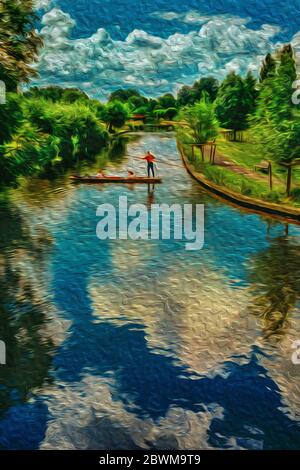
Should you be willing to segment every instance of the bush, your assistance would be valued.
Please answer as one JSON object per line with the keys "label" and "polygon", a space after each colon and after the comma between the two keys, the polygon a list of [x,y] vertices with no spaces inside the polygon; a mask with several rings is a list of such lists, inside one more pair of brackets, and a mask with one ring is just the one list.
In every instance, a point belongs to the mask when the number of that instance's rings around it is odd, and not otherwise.
{"label": "bush", "polygon": [[6,99],[6,104],[1,104],[0,107],[0,144],[10,141],[14,133],[15,133],[22,123],[23,116],[20,96],[14,93],[8,93]]}
{"label": "bush", "polygon": [[62,164],[69,166],[75,158],[85,157],[92,158],[96,156],[107,142],[108,138],[108,134],[98,120],[94,110],[82,103],[70,104],[60,102],[55,104],[45,100],[39,100],[31,99],[26,101],[25,107],[27,119],[40,129],[41,132],[52,135],[59,138],[59,153],[62,158]]}
{"label": "bush", "polygon": [[45,134],[41,134],[36,127],[32,126],[30,123],[26,123],[21,127],[17,140],[2,147],[2,154],[0,160],[0,165],[1,183],[8,184],[16,181],[18,176],[28,176],[40,173],[45,166],[50,164],[57,154],[57,147],[55,144],[55,137]]}
{"label": "bush", "polygon": [[[7,132],[5,132],[5,123],[2,127],[3,136],[2,140],[3,144],[0,148],[0,166],[1,182],[6,184],[15,181],[18,176],[27,176],[35,174],[52,174],[71,166],[80,159],[94,159],[108,142],[108,134],[103,125],[99,122],[96,112],[97,106],[91,99],[91,103],[87,104],[81,101],[72,104],[61,101],[56,102],[42,98],[22,97],[14,95],[6,106],[0,109],[2,116],[6,116],[9,123]],[[7,116],[8,110],[12,110],[12,114]]]}

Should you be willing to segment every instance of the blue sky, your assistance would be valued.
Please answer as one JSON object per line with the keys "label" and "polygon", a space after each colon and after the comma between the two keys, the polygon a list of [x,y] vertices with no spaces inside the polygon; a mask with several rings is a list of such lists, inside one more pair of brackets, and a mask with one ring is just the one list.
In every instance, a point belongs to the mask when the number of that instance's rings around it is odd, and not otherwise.
{"label": "blue sky", "polygon": [[36,0],[43,8],[38,10],[41,21],[38,26],[45,38],[45,45],[39,66],[40,84],[57,83],[67,86],[79,86],[92,95],[101,98],[107,97],[110,91],[122,86],[139,88],[143,93],[154,96],[169,91],[174,92],[184,84],[190,84],[200,76],[211,75],[221,79],[231,70],[244,74],[249,69],[256,71],[264,55],[284,42],[292,41],[297,49],[300,43],[300,0],[285,2],[281,0],[225,0],[221,2],[210,0],[186,0],[171,2],[164,0],[149,1],[121,0]]}

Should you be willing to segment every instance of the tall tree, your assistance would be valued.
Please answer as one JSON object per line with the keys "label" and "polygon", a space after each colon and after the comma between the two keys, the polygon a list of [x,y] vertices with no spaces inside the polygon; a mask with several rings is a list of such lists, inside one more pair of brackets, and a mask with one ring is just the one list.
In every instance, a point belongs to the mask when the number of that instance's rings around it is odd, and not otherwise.
{"label": "tall tree", "polygon": [[109,102],[115,101],[126,102],[131,98],[134,97],[141,97],[141,95],[138,90],[137,90],[133,88],[128,88],[124,89],[118,89],[112,92],[109,97]]}
{"label": "tall tree", "polygon": [[37,61],[39,48],[42,46],[42,40],[35,30],[34,24],[36,17],[34,10],[34,0],[1,0],[0,5],[0,80],[5,81],[7,91],[16,91],[20,83],[25,83],[29,82],[30,78],[38,74],[32,64]]}
{"label": "tall tree", "polygon": [[263,125],[263,121],[268,123],[272,122],[280,127],[283,120],[291,120],[295,111],[295,107],[292,102],[293,87],[293,83],[296,79],[296,67],[294,53],[292,47],[289,45],[285,45],[277,54],[278,62],[277,62],[275,72],[264,79],[260,86],[260,90],[256,115],[256,121]]}
{"label": "tall tree", "polygon": [[247,114],[251,115],[253,114],[256,108],[258,95],[257,81],[253,74],[249,71],[244,81],[244,84],[246,93],[248,93],[249,97],[249,113]]}
{"label": "tall tree", "polygon": [[184,85],[179,91],[177,97],[177,102],[179,107],[183,107],[185,106],[194,104],[196,100],[196,94],[194,89],[190,86]]}
{"label": "tall tree", "polygon": [[267,78],[274,76],[276,69],[276,61],[270,53],[268,53],[263,61],[260,71],[259,80],[261,83]]}
{"label": "tall tree", "polygon": [[140,95],[141,96],[131,96],[128,100],[127,102],[130,108],[131,109],[135,112],[140,108],[147,108],[148,101],[147,98],[144,97]]}
{"label": "tall tree", "polygon": [[274,116],[280,122],[281,119],[291,119],[295,108],[292,102],[293,84],[297,77],[296,70],[296,65],[294,53],[291,45],[285,45],[279,53],[279,58],[280,60],[275,79],[273,81],[273,98],[272,102],[273,110],[275,111]]}
{"label": "tall tree", "polygon": [[167,93],[158,98],[158,107],[164,109],[172,108],[176,108],[176,100],[174,96],[170,93]]}
{"label": "tall tree", "polygon": [[125,104],[119,101],[114,101],[108,103],[103,110],[101,118],[107,124],[108,132],[113,132],[114,128],[118,128],[122,127],[125,123],[128,116],[128,113]]}
{"label": "tall tree", "polygon": [[[256,112],[253,118],[253,134],[258,140],[258,142],[263,149],[264,154],[269,158],[277,162],[291,163],[296,158],[300,158],[300,113],[296,106],[292,103],[293,83],[296,79],[296,67],[293,49],[290,45],[286,45],[276,54],[277,61],[275,73],[267,78],[262,82],[258,100],[258,104]],[[290,194],[292,171],[290,166],[288,166],[287,181],[287,194]]]}
{"label": "tall tree", "polygon": [[195,82],[193,86],[193,87],[196,93],[197,99],[198,100],[199,100],[206,94],[209,100],[209,101],[214,102],[217,96],[219,85],[219,81],[212,77],[202,77],[200,80]]}
{"label": "tall tree", "polygon": [[201,99],[205,93],[211,102],[215,101],[217,95],[219,84],[215,78],[211,77],[203,77],[198,81],[196,81],[192,87],[184,86],[179,90],[177,99],[179,106],[184,106],[188,105],[193,104],[197,101],[201,100]]}
{"label": "tall tree", "polygon": [[220,87],[216,101],[216,114],[222,126],[226,128],[234,130],[234,140],[236,140],[237,131],[245,130],[248,126],[248,117],[251,112],[253,112],[253,84],[250,85],[252,79],[249,75],[246,80],[244,80],[234,72],[230,72],[223,82]]}

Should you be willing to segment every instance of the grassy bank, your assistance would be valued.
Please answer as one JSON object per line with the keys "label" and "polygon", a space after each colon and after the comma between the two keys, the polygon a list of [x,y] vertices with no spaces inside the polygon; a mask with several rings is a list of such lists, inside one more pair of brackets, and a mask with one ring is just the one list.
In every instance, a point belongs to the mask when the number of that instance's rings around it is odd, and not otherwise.
{"label": "grassy bank", "polygon": [[[262,161],[267,160],[264,154],[263,145],[260,146],[255,143],[247,141],[243,142],[233,142],[227,141],[222,138],[217,139],[218,148],[220,153],[239,165],[249,169],[254,170],[255,165],[257,165]],[[286,171],[283,167],[279,165],[274,162],[272,162],[273,175],[285,184],[286,178]],[[300,184],[300,166],[297,170],[297,166],[293,171],[293,179],[296,184]]]}
{"label": "grassy bank", "polygon": [[[285,175],[282,171],[278,173],[275,171],[275,177],[279,174],[282,181],[279,185],[274,184],[274,189],[270,192],[268,178],[260,180],[233,171],[225,167],[211,164],[207,162],[202,162],[200,152],[196,150],[193,158],[191,143],[191,139],[183,129],[178,129],[177,134],[178,141],[182,148],[190,163],[192,163],[195,169],[211,181],[216,184],[243,195],[268,202],[283,204],[287,204],[296,207],[300,207],[300,195],[296,188],[294,189],[290,198],[286,197],[284,186]],[[226,142],[225,140],[218,140],[218,152],[224,155],[228,156],[228,158],[242,167],[248,168],[254,171],[254,166],[263,160],[262,156],[258,154],[257,150],[254,144],[248,143]]]}

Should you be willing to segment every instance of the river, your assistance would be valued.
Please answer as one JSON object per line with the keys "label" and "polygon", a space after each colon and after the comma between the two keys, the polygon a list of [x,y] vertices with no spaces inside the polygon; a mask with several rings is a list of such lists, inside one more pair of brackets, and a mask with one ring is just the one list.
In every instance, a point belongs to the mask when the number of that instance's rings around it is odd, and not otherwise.
{"label": "river", "polygon": [[[210,196],[186,172],[180,161],[174,134],[140,134],[130,139],[124,155],[110,161],[106,172],[121,173],[134,164],[138,171],[144,171],[144,163],[131,159],[150,150],[163,162],[167,161],[180,166],[158,165],[165,182],[152,190],[143,185],[128,186],[124,185],[71,185],[65,177],[54,181],[33,179],[2,195],[0,202],[0,287],[1,291],[0,338],[6,345],[6,365],[0,365],[0,449],[300,449],[300,365],[292,360],[294,342],[300,339],[300,228],[239,210]],[[129,203],[205,204],[205,244],[201,251],[187,251],[181,240],[99,240],[96,236],[96,208],[103,203],[117,204],[120,195],[127,195]]]}

